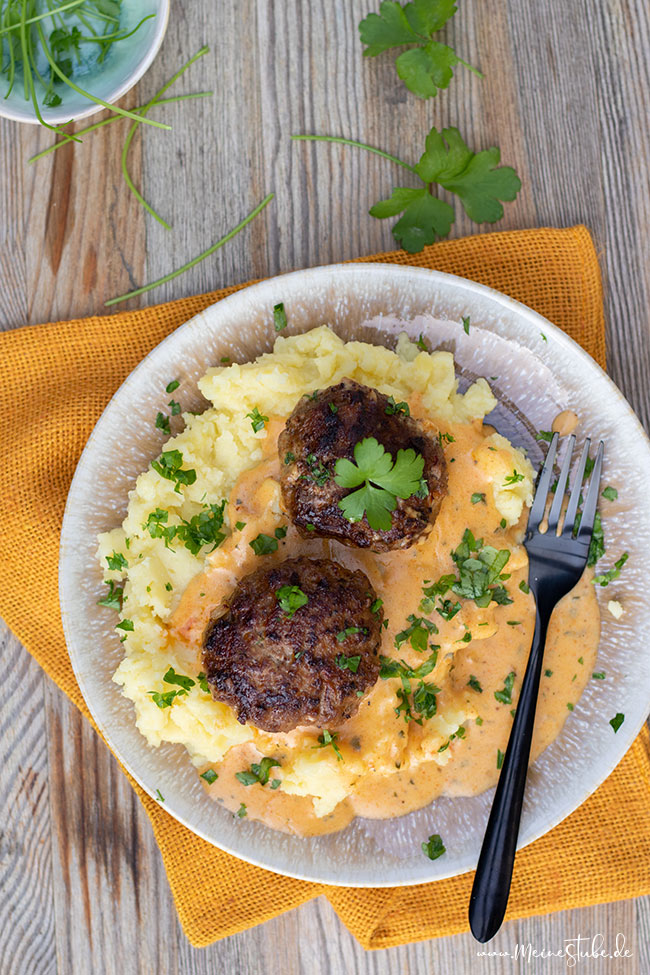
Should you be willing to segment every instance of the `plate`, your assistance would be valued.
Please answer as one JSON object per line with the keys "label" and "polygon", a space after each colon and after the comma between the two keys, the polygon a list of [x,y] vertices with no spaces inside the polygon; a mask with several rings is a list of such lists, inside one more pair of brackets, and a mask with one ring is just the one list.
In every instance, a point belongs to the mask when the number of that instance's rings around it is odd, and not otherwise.
{"label": "plate", "polygon": [[[240,858],[281,874],[334,885],[387,886],[416,884],[462,873],[476,865],[493,792],[466,798],[441,797],[426,808],[395,820],[356,820],[341,833],[306,839],[288,836],[251,821],[238,819],[207,797],[183,747],[169,744],[152,749],[136,729],[133,707],[110,679],[122,656],[111,616],[95,605],[104,587],[95,555],[97,534],[117,525],[125,515],[128,492],[161,448],[162,439],[153,422],[168,400],[164,385],[173,377],[182,381],[175,395],[190,411],[207,407],[195,384],[205,370],[226,355],[243,363],[274,346],[273,305],[284,302],[291,335],[327,322],[343,338],[392,345],[400,329],[454,352],[462,383],[482,374],[490,380],[501,404],[488,418],[501,432],[529,449],[534,463],[541,457],[533,430],[548,428],[559,409],[572,409],[582,418],[578,433],[606,441],[603,483],[618,487],[618,500],[607,503],[604,521],[608,566],[625,550],[630,555],[619,581],[599,590],[603,623],[597,666],[608,678],[590,682],[560,735],[530,769],[519,840],[520,847],[542,835],[577,808],[616,766],[645,721],[650,697],[650,605],[645,598],[647,553],[650,549],[650,513],[646,489],[650,478],[650,444],[629,405],[608,377],[576,343],[538,314],[502,294],[462,278],[423,269],[377,264],[352,264],[303,270],[255,284],[214,304],[172,333],[142,361],[114,395],[90,436],[72,482],[63,521],[60,557],[60,598],[64,630],[74,671],[89,709],[112,750],[150,796],[163,795],[165,810],[201,837]],[[419,841],[434,832],[442,835],[447,853],[432,863],[422,854]],[[614,596],[625,604],[626,614],[617,622],[605,607]],[[616,735],[608,721],[620,710],[626,716]],[[459,322],[470,315],[469,336]]]}

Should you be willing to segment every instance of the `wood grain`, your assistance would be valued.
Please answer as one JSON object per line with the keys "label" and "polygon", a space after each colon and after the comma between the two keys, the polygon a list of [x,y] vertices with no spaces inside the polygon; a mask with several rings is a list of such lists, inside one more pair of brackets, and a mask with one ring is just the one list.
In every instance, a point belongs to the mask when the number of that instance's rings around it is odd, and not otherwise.
{"label": "wood grain", "polygon": [[[356,25],[378,3],[364,0],[223,0],[219,3],[175,4],[160,56],[123,105],[131,108],[149,98],[204,42],[211,48],[169,93],[214,89],[214,97],[157,110],[173,127],[170,132],[139,128],[128,162],[135,183],[174,228],[168,232],[144,214],[121,179],[120,154],[129,123],[120,121],[30,166],[26,160],[51,142],[43,130],[0,120],[0,328],[102,312],[104,300],[170,271],[216,241],[272,189],[277,196],[265,213],[221,251],[177,280],[130,304],[153,303],[299,267],[338,261],[394,247],[389,222],[370,219],[367,208],[411,177],[390,163],[352,148],[291,142],[291,133],[339,134],[366,141],[414,162],[430,126],[456,125],[475,149],[499,144],[503,162],[516,166],[524,185],[516,202],[507,206],[499,228],[586,223],[595,237],[604,277],[610,372],[650,430],[650,208],[646,168],[650,153],[650,16],[643,0],[541,0],[533,5],[510,0],[466,0],[444,38],[486,75],[482,82],[460,66],[448,91],[427,103],[410,96],[395,74],[392,54],[364,60]],[[0,972],[12,975],[211,974],[218,971],[256,975],[476,972],[487,975],[535,970],[547,975],[567,971],[564,961],[547,960],[534,967],[505,957],[482,958],[470,934],[366,954],[321,899],[200,952],[189,946],[178,923],[160,857],[146,818],[112,757],[62,694],[50,683],[6,629],[1,636],[5,678],[2,702]],[[556,951],[568,937],[624,934],[633,958],[583,968],[607,975],[650,973],[650,897],[508,923],[493,942],[498,951],[512,950],[517,942]],[[490,231],[471,224],[460,207],[452,235]]]}

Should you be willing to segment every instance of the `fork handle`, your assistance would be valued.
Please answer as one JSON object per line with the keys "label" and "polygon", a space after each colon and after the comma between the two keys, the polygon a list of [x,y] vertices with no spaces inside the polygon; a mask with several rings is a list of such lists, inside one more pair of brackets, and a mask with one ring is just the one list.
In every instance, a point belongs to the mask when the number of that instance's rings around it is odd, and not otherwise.
{"label": "fork handle", "polygon": [[496,934],[503,920],[509,896],[527,774],[547,629],[553,607],[540,607],[538,602],[533,641],[512,728],[480,854],[469,904],[469,920],[472,933],[479,942],[486,942]]}

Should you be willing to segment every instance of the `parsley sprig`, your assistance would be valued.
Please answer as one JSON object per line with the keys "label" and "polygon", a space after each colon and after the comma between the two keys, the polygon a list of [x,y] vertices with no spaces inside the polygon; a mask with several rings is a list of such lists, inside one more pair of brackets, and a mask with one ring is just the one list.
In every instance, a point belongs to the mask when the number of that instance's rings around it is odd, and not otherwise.
{"label": "parsley sprig", "polygon": [[503,202],[515,200],[522,183],[512,167],[499,165],[501,152],[497,146],[474,153],[465,143],[457,128],[451,127],[438,131],[434,125],[427,136],[424,152],[416,165],[412,166],[400,159],[365,143],[340,137],[311,135],[294,135],[291,139],[332,142],[358,147],[379,155],[402,167],[420,179],[422,185],[415,187],[398,186],[394,188],[391,197],[375,204],[369,211],[371,215],[381,219],[402,215],[392,228],[393,236],[408,253],[417,253],[440,237],[447,237],[455,218],[455,211],[451,205],[432,194],[432,186],[436,185],[457,196],[470,219],[477,223],[494,223],[503,217]]}
{"label": "parsley sprig", "polygon": [[440,89],[446,89],[452,79],[454,66],[461,64],[479,77],[484,77],[480,72],[458,56],[452,47],[432,39],[433,35],[440,31],[457,11],[454,0],[416,0],[402,5],[394,0],[385,0],[381,3],[379,13],[370,13],[359,25],[360,39],[365,46],[364,56],[373,57],[393,48],[409,45],[409,49],[400,54],[395,61],[397,73],[411,92],[424,99],[434,97]]}
{"label": "parsley sprig", "polygon": [[205,505],[202,510],[188,521],[181,518],[180,523],[176,525],[169,524],[169,513],[166,509],[157,508],[148,515],[147,521],[143,525],[143,530],[148,531],[151,537],[164,539],[165,547],[172,548],[170,543],[177,538],[194,555],[198,555],[201,549],[207,545],[212,545],[211,551],[218,547],[226,537],[222,530],[226,500],[224,499],[218,504]]}
{"label": "parsley sprig", "polygon": [[249,770],[236,773],[235,776],[243,785],[248,786],[258,783],[263,786],[267,784],[269,779],[269,775],[271,768],[280,766],[280,762],[274,758],[268,757],[263,757],[259,763],[252,763]]}
{"label": "parsley sprig", "polygon": [[398,450],[395,460],[375,438],[369,437],[357,443],[354,448],[354,462],[340,457],[335,464],[335,483],[342,487],[359,489],[345,496],[338,504],[344,515],[351,522],[359,522],[365,515],[372,530],[389,531],[392,525],[391,512],[397,507],[397,498],[407,499],[420,489],[425,459],[412,449]]}

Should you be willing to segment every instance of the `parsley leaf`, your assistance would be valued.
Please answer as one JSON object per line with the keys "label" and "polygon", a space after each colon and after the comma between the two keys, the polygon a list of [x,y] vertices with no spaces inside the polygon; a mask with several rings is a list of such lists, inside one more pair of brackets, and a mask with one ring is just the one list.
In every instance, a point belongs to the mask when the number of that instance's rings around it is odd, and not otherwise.
{"label": "parsley leaf", "polygon": [[504,480],[504,485],[511,485],[519,482],[524,480],[524,474],[520,473],[514,468],[511,475],[507,475]]}
{"label": "parsley leaf", "polygon": [[181,452],[177,450],[163,451],[158,459],[151,462],[151,467],[164,478],[170,480],[175,481],[175,492],[180,493],[180,485],[190,485],[195,483],[197,475],[195,469],[183,469],[183,456]]}
{"label": "parsley leaf", "polygon": [[[485,608],[493,601],[501,605],[508,605],[512,600],[503,586],[494,585],[508,561],[510,554],[509,549],[498,550],[491,546],[484,546],[482,540],[476,540],[472,532],[467,528],[457,549],[451,554],[459,569],[459,578],[451,587],[456,594],[464,598],[473,599],[478,607]],[[471,554],[476,552],[476,558]]]}
{"label": "parsley leaf", "polygon": [[318,745],[312,746],[314,748],[323,748],[331,745],[336,755],[338,761],[343,761],[343,757],[337,743],[338,733],[331,734],[327,729],[324,729],[322,734],[318,738]]}
{"label": "parsley leaf", "polygon": [[264,785],[268,784],[269,774],[271,768],[280,766],[280,762],[273,758],[267,757],[263,757],[260,763],[252,763],[250,769],[245,771],[236,773],[235,777],[244,785],[247,786],[257,783]]}
{"label": "parsley leaf", "polygon": [[261,532],[258,536],[249,543],[256,555],[261,556],[261,555],[270,554],[276,551],[278,547],[278,543],[276,539]]}
{"label": "parsley leaf", "polygon": [[385,409],[385,413],[388,415],[395,415],[402,413],[406,416],[410,416],[410,409],[407,403],[403,401],[401,402],[396,402],[393,396],[388,396],[388,404]]}
{"label": "parsley leaf", "polygon": [[446,89],[453,76],[453,68],[460,63],[482,78],[480,73],[456,55],[452,48],[432,39],[432,35],[440,30],[456,11],[455,0],[413,0],[404,6],[393,0],[385,0],[381,3],[379,13],[370,13],[359,25],[360,38],[365,47],[364,56],[374,57],[392,48],[411,44],[410,49],[403,52],[396,59],[395,64],[398,75],[412,92],[423,99],[434,97],[440,89]]}
{"label": "parsley leaf", "polygon": [[474,675],[470,675],[470,679],[468,680],[467,685],[468,686],[479,693],[482,693],[483,689],[478,679]]}
{"label": "parsley leaf", "polygon": [[351,488],[364,485],[357,490],[345,496],[338,504],[346,518],[352,522],[360,521],[365,513],[370,527],[375,530],[388,531],[392,525],[390,513],[396,508],[396,498],[409,498],[420,489],[424,463],[424,458],[411,449],[399,450],[394,461],[392,457],[375,438],[365,438],[354,446],[354,463],[346,458],[339,458],[335,465],[335,482],[342,487]]}
{"label": "parsley leaf", "polygon": [[355,634],[362,633],[366,632],[364,628],[355,626],[349,626],[343,630],[338,632],[336,636],[337,641],[340,643],[344,642],[347,638],[347,637]]}
{"label": "parsley leaf", "polygon": [[275,594],[280,607],[288,617],[288,619],[292,619],[297,610],[308,603],[308,596],[297,586],[293,586],[285,585],[278,589]]}
{"label": "parsley leaf", "polygon": [[439,834],[434,834],[429,837],[428,841],[422,843],[422,849],[425,854],[430,860],[434,860],[438,858],[446,852],[446,849],[442,842],[441,838]]}
{"label": "parsley leaf", "polygon": [[598,584],[603,587],[607,586],[611,582],[615,580],[620,576],[620,572],[623,566],[629,557],[629,553],[625,552],[614,564],[614,566],[602,574],[594,576],[593,581],[592,579],[593,584]]}
{"label": "parsley leaf", "polygon": [[159,411],[156,418],[155,424],[156,428],[161,429],[166,435],[170,435],[171,431],[169,418]]}
{"label": "parsley leaf", "polygon": [[205,772],[200,774],[200,777],[205,780],[208,785],[212,784],[218,779],[218,775],[215,770],[210,768],[205,771]]}
{"label": "parsley leaf", "polygon": [[624,722],[625,718],[624,714],[619,712],[612,718],[609,722],[613,729],[615,733],[616,733],[622,724]]}
{"label": "parsley leaf", "polygon": [[603,531],[600,511],[596,510],[594,518],[594,522],[588,555],[587,566],[594,566],[605,553],[604,533]]}
{"label": "parsley leaf", "polygon": [[361,659],[360,655],[350,657],[340,654],[336,659],[337,666],[342,670],[347,670],[353,673],[357,672]]}
{"label": "parsley leaf", "polygon": [[503,689],[499,691],[495,691],[494,694],[495,699],[500,702],[506,704],[512,704],[512,693],[515,677],[515,672],[511,671],[505,679]]}
{"label": "parsley leaf", "polygon": [[169,395],[179,387],[180,383],[178,380],[172,380],[166,387],[166,391]]}
{"label": "parsley leaf", "polygon": [[183,520],[180,525],[176,527],[176,535],[193,555],[197,555],[203,546],[212,544],[211,552],[217,548],[226,537],[224,533],[219,530],[223,527],[224,511],[227,500],[223,499],[219,504],[211,504],[207,506],[200,512],[192,517],[189,522]]}
{"label": "parsley leaf", "polygon": [[165,674],[163,678],[164,682],[177,685],[181,687],[186,691],[189,691],[196,683],[193,679],[185,675],[177,674],[172,666],[170,666]]}
{"label": "parsley leaf", "polygon": [[393,237],[408,253],[418,253],[425,247],[435,242],[437,237],[447,237],[455,218],[455,214],[451,205],[431,195],[427,188],[397,187],[393,189],[391,197],[374,204],[369,211],[370,215],[379,219],[402,215],[392,228]]}
{"label": "parsley leaf", "polygon": [[106,560],[109,570],[116,571],[120,571],[128,568],[128,563],[125,557],[122,553],[117,553],[114,551],[110,556],[106,556]]}
{"label": "parsley leaf", "polygon": [[108,593],[103,597],[98,600],[98,605],[119,611],[122,609],[123,587],[111,580],[105,581],[109,588]]}
{"label": "parsley leaf", "polygon": [[471,500],[470,498],[472,504],[482,503],[486,504],[486,497],[485,493],[476,492],[471,495]]}
{"label": "parsley leaf", "polygon": [[613,501],[618,498],[618,493],[617,489],[612,486],[606,486],[602,492],[602,496],[608,500]]}

